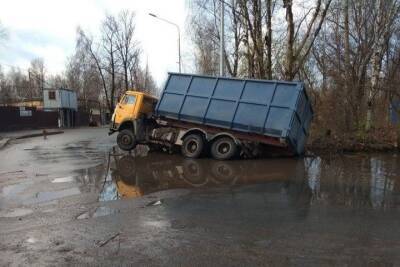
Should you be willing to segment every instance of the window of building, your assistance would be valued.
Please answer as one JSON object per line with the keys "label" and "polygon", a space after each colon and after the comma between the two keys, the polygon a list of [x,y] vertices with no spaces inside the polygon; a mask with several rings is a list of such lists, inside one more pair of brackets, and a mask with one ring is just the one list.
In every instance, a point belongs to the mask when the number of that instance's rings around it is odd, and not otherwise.
{"label": "window of building", "polygon": [[56,98],[56,96],[55,91],[48,91],[48,96],[49,100],[55,100]]}

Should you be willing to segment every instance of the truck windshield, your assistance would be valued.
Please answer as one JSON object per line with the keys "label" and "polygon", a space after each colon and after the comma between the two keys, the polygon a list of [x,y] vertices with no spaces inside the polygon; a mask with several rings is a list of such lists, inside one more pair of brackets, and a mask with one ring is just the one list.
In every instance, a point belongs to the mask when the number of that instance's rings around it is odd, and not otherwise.
{"label": "truck windshield", "polygon": [[126,95],[123,100],[122,103],[125,104],[135,104],[136,98],[136,96],[132,95]]}

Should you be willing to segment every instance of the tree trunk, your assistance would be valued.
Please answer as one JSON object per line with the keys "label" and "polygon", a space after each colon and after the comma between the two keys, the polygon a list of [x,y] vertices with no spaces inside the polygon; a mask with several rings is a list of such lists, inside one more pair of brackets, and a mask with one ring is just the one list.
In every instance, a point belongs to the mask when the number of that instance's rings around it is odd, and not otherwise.
{"label": "tree trunk", "polygon": [[284,66],[284,78],[287,80],[293,80],[294,76],[293,72],[294,66],[294,24],[292,8],[292,0],[283,0],[284,6],[286,10],[287,33],[286,55]]}
{"label": "tree trunk", "polygon": [[[344,27],[344,64],[345,68],[344,77],[344,96],[348,96],[352,95],[350,83],[351,77],[351,73],[350,68],[351,70],[350,59],[350,37],[349,14],[349,0],[343,0],[343,5]],[[351,122],[350,114],[348,111],[348,105],[345,105],[345,123],[347,130],[349,130],[351,126],[350,120]],[[339,48],[338,51],[340,51]]]}
{"label": "tree trunk", "polygon": [[266,65],[266,78],[271,80],[272,78],[272,0],[266,0],[266,22],[267,28],[265,38],[265,45],[267,50]]}

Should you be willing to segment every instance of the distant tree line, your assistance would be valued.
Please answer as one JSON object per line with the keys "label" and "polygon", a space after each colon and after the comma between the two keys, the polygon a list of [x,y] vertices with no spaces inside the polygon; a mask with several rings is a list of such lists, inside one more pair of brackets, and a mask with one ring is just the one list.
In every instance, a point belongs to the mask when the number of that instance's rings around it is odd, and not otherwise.
{"label": "distant tree line", "polygon": [[206,74],[217,75],[219,63],[220,17],[220,2],[225,4],[225,55],[226,75],[234,77],[244,77],[268,79],[300,80],[306,83],[309,93],[313,98],[316,114],[313,134],[342,136],[346,134],[359,137],[375,129],[389,127],[388,115],[389,105],[392,100],[399,97],[400,61],[400,0],[365,0],[361,1],[339,0],[309,0],[303,1],[282,0],[190,0],[190,30],[195,50],[195,61],[197,72]]}
{"label": "distant tree line", "polygon": [[[106,15],[101,25],[99,38],[95,38],[88,32],[79,27],[77,31],[77,38],[75,52],[67,61],[65,72],[57,75],[48,75],[42,58],[33,59],[29,69],[21,69],[17,67],[12,67],[6,73],[0,64],[0,103],[8,103],[22,100],[38,98],[42,96],[42,90],[46,87],[57,88],[61,87],[76,90],[84,108],[88,106],[90,101],[97,101],[103,103],[109,111],[113,112],[118,97],[125,91],[133,88],[151,93],[156,93],[156,84],[147,67],[141,67],[140,61],[141,51],[139,43],[135,38],[135,13],[123,9],[117,16],[111,15]],[[0,37],[6,42],[5,29],[0,25]]]}

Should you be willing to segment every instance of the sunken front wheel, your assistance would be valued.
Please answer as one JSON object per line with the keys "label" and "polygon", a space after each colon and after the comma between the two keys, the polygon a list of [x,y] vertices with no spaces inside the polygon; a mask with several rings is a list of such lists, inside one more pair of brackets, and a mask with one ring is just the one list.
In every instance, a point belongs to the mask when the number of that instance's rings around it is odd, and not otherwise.
{"label": "sunken front wheel", "polygon": [[181,152],[185,157],[190,158],[199,158],[202,154],[204,149],[205,143],[203,137],[197,134],[190,134],[184,138],[181,149]]}
{"label": "sunken front wheel", "polygon": [[128,151],[132,150],[136,147],[137,143],[136,138],[132,131],[128,129],[124,129],[118,133],[117,139],[117,143],[120,149],[125,150],[123,151]]}
{"label": "sunken front wheel", "polygon": [[211,148],[211,154],[215,159],[220,160],[228,160],[232,158],[237,154],[238,148],[236,144],[232,138],[228,137],[221,137],[223,138],[219,138],[212,143]]}

